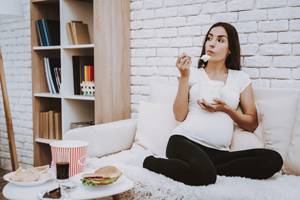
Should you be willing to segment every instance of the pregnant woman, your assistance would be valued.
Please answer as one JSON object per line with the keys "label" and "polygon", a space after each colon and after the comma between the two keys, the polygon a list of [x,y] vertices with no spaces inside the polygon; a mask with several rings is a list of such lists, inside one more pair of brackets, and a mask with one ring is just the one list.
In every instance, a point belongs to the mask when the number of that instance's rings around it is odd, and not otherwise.
{"label": "pregnant woman", "polygon": [[[166,152],[167,158],[157,158],[153,156],[147,157],[144,161],[143,166],[151,171],[162,174],[177,181],[190,185],[207,185],[215,183],[217,175],[236,176],[258,179],[266,179],[272,176],[282,168],[283,162],[282,158],[278,152],[267,149],[253,149],[231,152],[228,150],[232,139],[234,123],[245,130],[251,132],[255,130],[258,125],[257,113],[254,101],[253,90],[249,76],[241,70],[240,61],[240,45],[237,31],[231,24],[220,22],[213,25],[206,34],[201,55],[201,57],[206,59],[199,59],[198,68],[194,70],[190,70],[191,59],[188,55],[184,54],[178,57],[176,65],[180,73],[178,89],[176,98],[174,102],[173,109],[175,119],[181,123],[175,128],[174,133],[169,139]],[[238,106],[242,108],[242,113],[237,111]]]}

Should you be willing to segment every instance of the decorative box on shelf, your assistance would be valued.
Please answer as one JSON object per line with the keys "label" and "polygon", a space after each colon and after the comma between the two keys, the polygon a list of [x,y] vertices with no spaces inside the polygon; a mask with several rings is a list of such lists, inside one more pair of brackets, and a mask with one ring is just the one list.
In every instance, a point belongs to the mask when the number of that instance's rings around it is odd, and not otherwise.
{"label": "decorative box on shelf", "polygon": [[80,85],[84,96],[95,96],[95,83],[92,81],[93,82],[89,81],[83,81]]}

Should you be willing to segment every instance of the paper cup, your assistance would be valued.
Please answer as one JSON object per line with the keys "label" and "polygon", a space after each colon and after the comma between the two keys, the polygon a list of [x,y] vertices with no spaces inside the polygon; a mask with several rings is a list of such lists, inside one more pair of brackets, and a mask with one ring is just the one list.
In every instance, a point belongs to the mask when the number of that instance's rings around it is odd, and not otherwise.
{"label": "paper cup", "polygon": [[69,166],[69,177],[73,176],[81,172],[83,172],[85,166],[81,164],[86,162],[85,161],[87,156],[87,151],[88,143],[84,141],[76,140],[63,140],[61,141],[57,141],[50,144],[51,148],[52,160],[52,164],[51,162],[52,167],[55,167],[57,162],[61,161],[62,156],[63,157],[68,158]]}

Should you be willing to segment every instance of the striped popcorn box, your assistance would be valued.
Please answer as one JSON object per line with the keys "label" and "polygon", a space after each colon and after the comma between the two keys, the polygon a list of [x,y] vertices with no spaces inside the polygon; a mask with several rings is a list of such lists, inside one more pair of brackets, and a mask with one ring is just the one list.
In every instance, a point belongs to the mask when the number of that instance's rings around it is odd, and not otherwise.
{"label": "striped popcorn box", "polygon": [[87,156],[87,149],[88,143],[84,141],[76,140],[64,140],[60,141],[56,141],[50,144],[51,148],[52,160],[51,166],[55,168],[57,162],[69,162],[69,177],[73,176],[81,172],[83,172],[86,158]]}

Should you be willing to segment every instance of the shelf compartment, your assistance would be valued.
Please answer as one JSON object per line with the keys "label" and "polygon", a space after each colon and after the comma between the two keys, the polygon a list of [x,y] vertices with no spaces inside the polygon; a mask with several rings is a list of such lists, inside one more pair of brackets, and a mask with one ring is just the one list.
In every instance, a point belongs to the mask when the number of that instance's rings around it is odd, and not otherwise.
{"label": "shelf compartment", "polygon": [[73,61],[72,57],[75,56],[93,56],[94,54],[94,49],[92,48],[88,48],[86,49],[74,49],[62,50],[62,66],[64,66],[62,69],[61,73],[62,73],[63,86],[64,96],[69,97],[73,97],[75,93],[74,90],[74,85],[73,66]]}
{"label": "shelf compartment", "polygon": [[[33,92],[34,96],[36,94],[42,93],[40,94],[49,93],[49,89],[48,87],[46,75],[45,71],[44,60],[45,57],[56,58],[60,58],[60,50],[46,50],[42,51],[37,51],[33,52],[32,61],[32,70],[33,88]],[[52,97],[54,96],[50,96],[48,97]]]}
{"label": "shelf compartment", "polygon": [[[61,112],[61,99],[45,98],[33,98],[33,120],[34,122],[33,126],[34,134],[34,138],[40,138],[39,135],[41,135],[40,128],[41,119],[40,118],[40,112],[42,112],[52,110],[59,112]],[[34,165],[37,166],[41,165],[50,164],[51,160],[51,152],[49,155],[50,149],[50,147],[48,143],[42,142],[43,140],[38,141],[34,140],[34,157],[40,159],[35,159],[34,161]],[[60,139],[61,137],[61,129],[60,131]],[[61,123],[60,126],[61,128]],[[46,138],[45,141],[47,140]]]}
{"label": "shelf compartment", "polygon": [[50,110],[52,110],[56,112],[60,112],[61,114],[61,99],[55,98],[57,99],[51,98],[46,97],[44,98],[34,98],[34,119],[37,123],[34,124],[35,136],[36,137],[40,137],[39,134],[41,134],[40,131],[40,122],[41,124],[40,113],[42,112],[46,112]]}
{"label": "shelf compartment", "polygon": [[94,121],[94,117],[95,113],[94,108],[94,101],[79,100],[69,99],[63,99],[62,102],[62,109],[63,107],[62,116],[62,132],[64,133],[69,130],[70,130],[71,126],[71,123],[76,122],[81,122]]}
{"label": "shelf compartment", "polygon": [[[58,0],[54,1],[48,1],[50,0],[46,1],[32,1],[30,9],[31,15],[31,33],[32,37],[31,38],[31,42],[33,47],[39,47],[39,40],[36,26],[35,21],[41,19],[57,20],[60,21],[60,7],[59,2]],[[50,47],[46,46],[44,47],[48,47],[49,48]]]}
{"label": "shelf compartment", "polygon": [[45,143],[43,143],[35,142],[34,147],[34,157],[40,159],[34,159],[34,166],[48,165],[51,164],[52,157],[51,154],[51,149],[49,144]]}
{"label": "shelf compartment", "polygon": [[67,23],[73,21],[81,21],[86,24],[88,25],[88,30],[91,42],[93,45],[94,37],[94,32],[93,9],[93,5],[94,1],[82,1],[76,0],[78,1],[70,0],[65,0],[63,1],[62,2],[61,30],[61,34],[63,45],[71,45],[72,43],[71,38],[69,38],[67,28]]}

